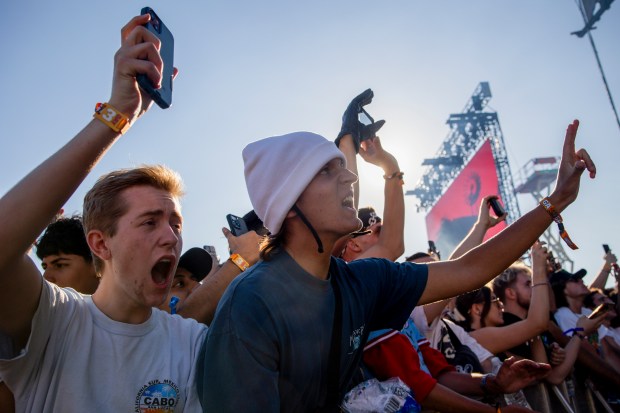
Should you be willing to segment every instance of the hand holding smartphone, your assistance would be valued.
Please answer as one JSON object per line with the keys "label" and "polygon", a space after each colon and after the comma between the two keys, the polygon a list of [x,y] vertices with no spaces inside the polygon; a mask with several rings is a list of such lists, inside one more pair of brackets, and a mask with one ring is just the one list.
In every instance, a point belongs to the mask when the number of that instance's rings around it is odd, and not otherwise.
{"label": "hand holding smartphone", "polygon": [[428,247],[429,245],[428,252],[430,254],[432,254],[436,255],[438,259],[441,259],[440,254],[440,253],[437,249],[435,244],[434,241],[430,240],[428,240]]}
{"label": "hand holding smartphone", "polygon": [[173,77],[174,69],[173,63],[174,51],[174,39],[172,34],[155,12],[149,7],[144,7],[141,11],[141,15],[150,14],[151,18],[145,26],[148,30],[157,36],[161,42],[160,53],[163,63],[162,80],[160,89],[155,89],[153,85],[146,75],[142,74],[137,76],[137,82],[144,91],[148,93],[155,103],[163,109],[170,107],[172,102]]}
{"label": "hand holding smartphone", "polygon": [[498,198],[493,198],[488,201],[488,202],[493,211],[497,217],[499,217],[503,216],[506,212],[505,208],[503,207]]}
{"label": "hand holding smartphone", "polygon": [[232,214],[228,214],[226,217],[231,231],[233,235],[238,236],[248,232],[248,228],[246,223],[242,218]]}
{"label": "hand holding smartphone", "polygon": [[611,304],[607,303],[603,303],[596,307],[595,310],[587,317],[590,319],[598,318],[599,317],[611,310]]}

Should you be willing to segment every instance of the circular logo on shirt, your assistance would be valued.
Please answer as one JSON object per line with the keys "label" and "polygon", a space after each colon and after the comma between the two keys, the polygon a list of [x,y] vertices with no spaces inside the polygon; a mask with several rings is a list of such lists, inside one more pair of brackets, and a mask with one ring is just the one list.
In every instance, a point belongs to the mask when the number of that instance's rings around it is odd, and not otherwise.
{"label": "circular logo on shirt", "polygon": [[174,412],[179,400],[179,389],[177,385],[170,380],[164,380],[163,382],[159,380],[152,380],[141,388],[136,398],[135,413],[170,413]]}

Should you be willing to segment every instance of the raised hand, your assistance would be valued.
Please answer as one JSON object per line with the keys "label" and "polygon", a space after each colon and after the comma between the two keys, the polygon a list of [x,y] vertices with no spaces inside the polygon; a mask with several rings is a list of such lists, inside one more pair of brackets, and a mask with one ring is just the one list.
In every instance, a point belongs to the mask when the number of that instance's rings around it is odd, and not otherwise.
{"label": "raised hand", "polygon": [[596,168],[590,156],[585,149],[575,150],[575,140],[579,124],[579,120],[574,120],[567,128],[564,142],[561,162],[556,181],[555,187],[550,197],[557,211],[560,212],[573,202],[577,197],[579,190],[581,176],[585,169],[589,171],[590,178],[594,178],[596,174]]}
{"label": "raised hand", "polygon": [[378,130],[382,127],[385,122],[384,120],[374,121],[370,124],[366,125],[359,121],[359,115],[362,111],[362,107],[372,102],[374,95],[372,89],[367,89],[352,100],[343,114],[341,131],[335,141],[336,145],[339,146],[340,140],[347,135],[351,135],[355,146],[356,153],[358,153],[362,141],[375,137]]}
{"label": "raised hand", "polygon": [[[147,30],[144,26],[151,18],[149,14],[133,17],[121,30],[121,46],[114,56],[114,71],[112,92],[109,103],[119,111],[129,117],[131,123],[148,110],[152,103],[152,99],[138,85],[135,77],[139,74],[145,74],[156,87],[161,87],[163,62],[159,53],[160,41],[155,35]],[[173,72],[175,77],[179,70],[175,68]]]}
{"label": "raised hand", "polygon": [[259,247],[263,239],[263,237],[259,235],[254,231],[248,231],[248,232],[238,236],[233,235],[231,231],[223,226],[222,231],[226,238],[229,244],[229,250],[231,254],[235,253],[239,254],[251,265],[255,264],[259,259]]}
{"label": "raised hand", "polygon": [[477,222],[479,225],[483,225],[486,229],[490,229],[507,218],[507,212],[500,216],[491,216],[490,211],[489,201],[492,199],[498,199],[498,195],[490,195],[483,198],[480,205],[478,217]]}

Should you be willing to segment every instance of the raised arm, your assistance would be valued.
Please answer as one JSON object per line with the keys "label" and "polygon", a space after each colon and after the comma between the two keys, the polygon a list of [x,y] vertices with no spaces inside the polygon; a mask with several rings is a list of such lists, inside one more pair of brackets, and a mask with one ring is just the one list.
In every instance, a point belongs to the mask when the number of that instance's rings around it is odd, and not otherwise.
{"label": "raised arm", "polygon": [[454,259],[458,258],[470,250],[476,247],[482,243],[485,235],[488,230],[506,219],[507,215],[506,213],[500,217],[492,216],[490,213],[489,201],[492,199],[497,199],[498,195],[491,195],[483,198],[481,202],[477,221],[472,227],[467,235],[455,249],[450,256],[449,259]]}
{"label": "raised arm", "polygon": [[598,275],[592,282],[589,287],[589,289],[597,288],[603,290],[604,290],[609,276],[612,270],[617,263],[617,259],[615,255],[610,251],[604,255],[604,259],[605,261]]}
{"label": "raised arm", "polygon": [[[3,247],[0,252],[0,331],[12,337],[18,346],[23,346],[29,335],[31,320],[37,308],[43,278],[26,253],[35,239],[69,198],[105,152],[120,136],[120,132],[116,132],[99,120],[93,118],[75,137],[26,176],[0,199],[0,243]],[[131,20],[121,31],[122,44],[115,57],[112,93],[109,104],[119,112],[127,116],[130,124],[149,108],[151,100],[142,96],[136,82],[136,75],[144,72],[155,85],[161,82],[162,61],[158,52],[158,39],[141,26],[151,18],[148,14]]]}
{"label": "raised arm", "polygon": [[[230,283],[242,272],[240,268],[230,260],[226,260],[219,270],[210,275],[204,279],[201,285],[197,287],[185,301],[178,313],[184,317],[189,318],[193,318],[202,323],[209,325],[213,319],[219,300]],[[238,254],[251,266],[255,264],[259,258],[259,245],[262,239],[255,231],[250,231],[237,237],[232,234],[227,228],[221,228],[228,241],[230,252]]]}
{"label": "raised arm", "polygon": [[363,258],[375,257],[395,260],[404,253],[404,222],[405,216],[404,197],[401,178],[399,165],[395,157],[383,149],[379,136],[363,142],[360,149],[360,154],[364,160],[381,168],[383,172],[385,181],[384,192],[384,201],[383,222],[377,243],[361,253],[358,259]]}
{"label": "raised arm", "polygon": [[[490,214],[488,201],[498,197],[494,194],[483,198],[480,205],[478,219],[464,239],[459,244],[449,257],[448,260],[457,258],[481,244],[487,231],[507,218],[507,214],[497,217]],[[446,306],[451,298],[446,299],[429,304],[423,305],[425,314],[430,325],[436,317],[440,316]]]}
{"label": "raised arm", "polygon": [[[492,238],[455,260],[428,264],[429,274],[426,287],[419,304],[425,304],[479,288],[517,259],[528,249],[552,222],[551,215],[539,204],[538,206]],[[548,198],[557,212],[561,212],[577,198],[581,175],[587,169],[593,179],[597,169],[585,149],[575,150],[575,139],[579,122],[575,121],[568,126],[564,142],[562,158],[554,190]]]}
{"label": "raised arm", "polygon": [[547,250],[537,241],[532,247],[532,293],[527,318],[507,326],[495,327],[486,327],[475,330],[470,333],[480,344],[492,353],[495,354],[508,350],[540,334],[546,330],[549,319],[549,305],[547,289],[550,288],[546,275],[546,268]]}
{"label": "raised arm", "polygon": [[[381,120],[366,125],[359,121],[359,115],[363,112],[363,107],[371,103],[374,96],[372,89],[367,89],[352,100],[347,107],[343,115],[342,120],[341,130],[334,142],[344,154],[347,162],[347,168],[357,175],[357,163],[356,156],[360,149],[361,142],[376,136],[376,132],[382,127],[385,121]],[[359,182],[354,183],[355,207],[358,208],[359,196]]]}

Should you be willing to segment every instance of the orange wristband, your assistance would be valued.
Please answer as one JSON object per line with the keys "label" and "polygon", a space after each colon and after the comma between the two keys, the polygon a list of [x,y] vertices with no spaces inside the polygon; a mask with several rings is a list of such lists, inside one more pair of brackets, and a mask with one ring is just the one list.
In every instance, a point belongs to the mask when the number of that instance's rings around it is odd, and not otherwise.
{"label": "orange wristband", "polygon": [[234,253],[229,258],[242,272],[246,270],[250,267],[249,263],[242,257],[238,254]]}
{"label": "orange wristband", "polygon": [[122,134],[128,130],[130,126],[129,118],[125,115],[107,103],[97,103],[93,117],[99,120],[105,124],[113,130]]}

